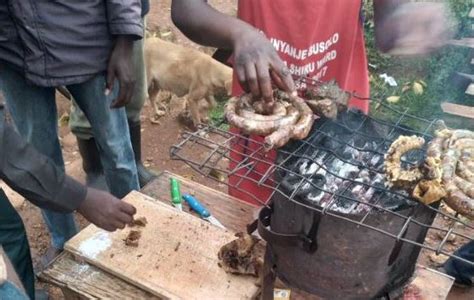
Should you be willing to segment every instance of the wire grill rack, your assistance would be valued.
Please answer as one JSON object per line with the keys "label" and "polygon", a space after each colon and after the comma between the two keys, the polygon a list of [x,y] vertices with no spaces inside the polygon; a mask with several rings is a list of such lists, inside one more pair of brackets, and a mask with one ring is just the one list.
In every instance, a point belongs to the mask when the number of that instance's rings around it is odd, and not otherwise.
{"label": "wire grill rack", "polygon": [[[468,242],[473,240],[474,226],[472,222],[448,210],[434,206],[426,206],[439,218],[433,223],[426,223],[409,214],[403,214],[380,204],[381,200],[388,195],[397,197],[415,205],[415,201],[408,194],[395,190],[356,181],[352,178],[339,178],[349,183],[344,190],[330,191],[312,183],[311,177],[301,175],[288,166],[288,160],[303,158],[318,164],[318,168],[326,168],[324,161],[336,158],[359,168],[359,173],[365,169],[375,173],[382,173],[383,170],[371,169],[367,166],[351,161],[346,161],[330,149],[326,149],[316,142],[323,137],[331,139],[340,145],[353,148],[358,151],[365,151],[369,155],[382,155],[400,134],[423,136],[428,142],[432,137],[432,133],[436,126],[438,120],[428,120],[409,113],[408,109],[401,111],[386,103],[375,99],[360,97],[352,92],[352,97],[365,101],[370,101],[372,109],[371,115],[359,114],[360,126],[367,122],[373,122],[386,129],[385,134],[376,136],[358,129],[362,127],[349,128],[344,122],[318,119],[309,137],[297,143],[298,147],[285,147],[278,150],[279,157],[285,157],[276,161],[272,155],[265,152],[262,140],[243,135],[236,131],[223,129],[219,126],[200,126],[196,132],[184,132],[181,141],[170,149],[171,158],[182,161],[204,176],[220,182],[265,206],[276,193],[284,195],[288,200],[324,215],[341,219],[354,225],[371,229],[388,236],[399,242],[405,242],[439,254],[443,254],[473,265],[474,263],[458,256],[454,252],[454,247],[447,247],[448,241],[454,237],[459,241]],[[377,147],[371,150],[361,149],[350,143],[348,138],[340,139],[336,136],[330,136],[324,127],[331,122],[350,131],[352,138],[364,138],[376,141]],[[305,184],[309,184],[313,187],[330,196],[330,201],[323,207],[306,203],[298,200],[296,195],[298,190]],[[368,221],[372,213],[386,213],[402,220],[396,231],[387,231]],[[347,196],[346,191],[355,185],[364,185],[381,191],[373,202],[364,202],[356,197]],[[406,237],[405,234],[410,225],[416,225],[426,229],[440,237],[439,241],[432,241],[423,243]],[[366,207],[364,213],[356,215],[337,213],[331,209],[338,199],[350,201]],[[290,193],[282,187],[282,181],[274,178],[276,173],[291,174],[299,180],[298,187]],[[247,190],[244,185],[247,180],[270,191],[264,199]],[[310,88],[318,86],[321,82],[299,76],[298,80]],[[314,159],[309,153],[316,150],[328,152],[323,161]],[[407,160],[404,164],[413,164],[414,162]],[[235,155],[244,157],[236,160]]]}

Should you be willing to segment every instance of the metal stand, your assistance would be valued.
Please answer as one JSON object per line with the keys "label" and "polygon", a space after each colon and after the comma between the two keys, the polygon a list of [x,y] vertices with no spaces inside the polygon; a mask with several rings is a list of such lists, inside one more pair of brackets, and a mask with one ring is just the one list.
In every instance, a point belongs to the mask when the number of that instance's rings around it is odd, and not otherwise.
{"label": "metal stand", "polygon": [[262,300],[274,300],[274,291],[276,276],[275,267],[269,247],[267,245],[265,253],[264,264],[262,277]]}

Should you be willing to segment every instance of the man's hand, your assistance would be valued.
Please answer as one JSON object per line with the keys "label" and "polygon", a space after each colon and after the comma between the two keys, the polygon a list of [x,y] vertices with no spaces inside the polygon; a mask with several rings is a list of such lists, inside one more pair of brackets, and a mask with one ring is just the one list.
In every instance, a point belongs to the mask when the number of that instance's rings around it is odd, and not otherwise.
{"label": "man's hand", "polygon": [[241,85],[247,92],[251,92],[255,98],[262,98],[268,103],[273,102],[272,80],[278,88],[289,92],[293,92],[295,88],[294,82],[288,69],[278,55],[274,48],[264,35],[252,28],[238,35],[233,43],[234,55],[234,67]]}
{"label": "man's hand", "polygon": [[440,3],[416,2],[414,3],[406,3],[395,5],[383,12],[383,17],[376,21],[376,35],[378,47],[383,51],[395,55],[409,55],[429,53],[446,44],[450,35],[447,9],[444,4]]}
{"label": "man's hand", "polygon": [[116,198],[108,193],[91,188],[88,188],[86,198],[78,209],[77,211],[89,221],[102,229],[109,231],[114,231],[117,229],[123,229],[128,224],[132,223],[134,214],[136,213],[136,209],[131,205]]}
{"label": "man's hand", "polygon": [[118,108],[124,106],[130,102],[133,95],[136,79],[134,72],[132,55],[133,51],[133,45],[134,41],[129,37],[125,36],[118,36],[108,64],[107,77],[107,84],[105,94],[108,95],[113,88],[115,79],[118,79],[120,88],[118,97],[111,103],[111,108]]}

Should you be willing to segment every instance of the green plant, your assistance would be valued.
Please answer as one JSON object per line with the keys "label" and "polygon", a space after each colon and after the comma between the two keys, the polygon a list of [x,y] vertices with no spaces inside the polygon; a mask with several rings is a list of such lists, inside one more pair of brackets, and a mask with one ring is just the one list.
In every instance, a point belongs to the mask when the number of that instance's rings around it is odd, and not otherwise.
{"label": "green plant", "polygon": [[212,109],[210,113],[210,125],[215,126],[219,126],[220,129],[227,130],[229,125],[221,123],[224,119],[224,111],[225,103],[227,102],[228,98],[229,97],[216,97],[217,102],[217,106]]}

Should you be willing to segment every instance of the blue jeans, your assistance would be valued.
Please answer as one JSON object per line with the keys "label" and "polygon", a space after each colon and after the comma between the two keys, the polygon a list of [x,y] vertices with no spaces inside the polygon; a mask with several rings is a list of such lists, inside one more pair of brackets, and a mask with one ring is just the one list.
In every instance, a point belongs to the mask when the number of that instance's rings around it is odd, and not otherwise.
{"label": "blue jeans", "polygon": [[[470,285],[474,284],[474,265],[470,265],[462,261],[460,261],[454,258],[450,258],[443,266],[447,274],[454,277],[457,283],[465,285]],[[456,255],[474,263],[474,241],[470,241],[455,252]]]}
{"label": "blue jeans", "polygon": [[0,284],[0,299],[7,299],[24,300],[28,300],[32,297],[29,297],[18,287],[13,283],[7,281],[3,284]]}
{"label": "blue jeans", "polygon": [[[110,192],[120,199],[132,190],[138,190],[139,186],[136,166],[132,149],[125,109],[110,109],[111,101],[118,95],[118,83],[114,84],[114,89],[108,96],[104,96],[105,82],[105,74],[98,74],[87,82],[66,86],[90,122],[100,154],[107,183],[110,188]],[[54,88],[34,86],[27,83],[22,75],[5,64],[0,63],[0,87],[4,93],[10,113],[19,132],[42,153],[49,157],[60,167],[64,169],[64,163],[58,136],[57,121],[57,112]],[[52,245],[58,249],[62,249],[65,242],[77,233],[77,227],[72,214],[64,214],[43,210],[43,215],[52,237]]]}

